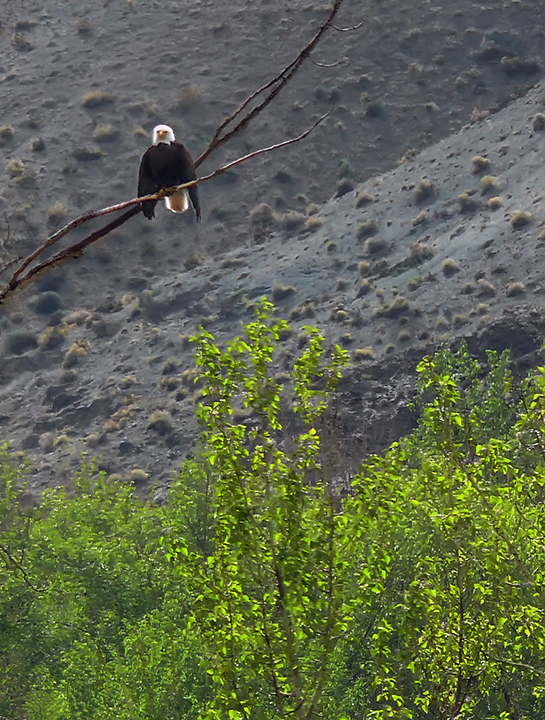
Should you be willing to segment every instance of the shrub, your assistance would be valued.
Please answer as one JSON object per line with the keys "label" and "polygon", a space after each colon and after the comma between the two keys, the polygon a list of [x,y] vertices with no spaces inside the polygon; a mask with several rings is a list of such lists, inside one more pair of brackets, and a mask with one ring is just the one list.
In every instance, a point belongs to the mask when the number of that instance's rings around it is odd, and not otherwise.
{"label": "shrub", "polygon": [[418,184],[414,192],[414,198],[416,203],[421,203],[430,198],[434,196],[436,191],[433,183],[428,179],[422,179]]}
{"label": "shrub", "polygon": [[484,172],[491,167],[491,162],[489,159],[482,156],[477,155],[472,158],[471,163],[471,169],[474,174],[479,174]]}
{"label": "shrub", "polygon": [[321,228],[324,222],[322,218],[314,216],[310,216],[306,221],[304,226],[306,230],[311,232],[315,232]]}
{"label": "shrub", "polygon": [[277,224],[277,218],[269,204],[263,203],[253,208],[249,216],[251,236],[255,242],[264,242],[273,232]]}
{"label": "shrub", "polygon": [[357,226],[356,231],[356,235],[359,240],[363,240],[371,236],[376,234],[378,231],[378,226],[375,220],[370,219],[363,222]]}
{"label": "shrub", "polygon": [[513,229],[520,229],[525,226],[531,223],[534,219],[532,214],[527,211],[522,210],[518,210],[513,212],[510,218],[510,223]]}
{"label": "shrub", "polygon": [[379,317],[395,318],[408,311],[410,304],[406,298],[400,295],[395,298],[392,302],[376,309],[375,314]]}
{"label": "shrub", "polygon": [[283,300],[291,295],[296,292],[295,286],[287,285],[274,285],[272,292],[272,297],[275,302]]}
{"label": "shrub", "polygon": [[358,192],[355,201],[355,207],[359,209],[366,206],[371,203],[375,202],[375,197],[366,191]]}
{"label": "shrub", "polygon": [[450,277],[459,272],[461,269],[457,261],[452,258],[446,258],[442,263],[442,271],[445,277]]}
{"label": "shrub", "polygon": [[110,92],[98,90],[88,92],[82,96],[81,101],[83,106],[89,109],[93,109],[105,106],[114,102],[115,96]]}
{"label": "shrub", "polygon": [[365,361],[369,361],[374,359],[374,352],[372,346],[367,346],[355,349],[352,354],[353,360],[358,362]]}

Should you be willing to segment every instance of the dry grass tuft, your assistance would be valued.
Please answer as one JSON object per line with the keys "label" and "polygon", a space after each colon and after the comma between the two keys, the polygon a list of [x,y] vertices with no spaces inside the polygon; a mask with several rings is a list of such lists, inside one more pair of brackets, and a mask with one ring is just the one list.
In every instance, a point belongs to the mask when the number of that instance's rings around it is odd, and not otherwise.
{"label": "dry grass tuft", "polygon": [[513,212],[510,218],[510,223],[513,229],[519,229],[531,223],[534,219],[532,214],[527,211],[522,210],[518,210]]}
{"label": "dry grass tuft", "polygon": [[459,272],[461,268],[457,262],[457,261],[452,258],[448,258],[443,261],[442,266],[442,271],[445,277],[450,277],[454,275]]}
{"label": "dry grass tuft", "polygon": [[115,96],[112,93],[100,90],[95,90],[87,93],[82,96],[81,101],[83,106],[89,109],[92,109],[105,106],[105,105],[110,104],[115,100]]}
{"label": "dry grass tuft", "polygon": [[473,174],[479,174],[487,171],[491,166],[491,162],[489,159],[479,155],[477,155],[472,158],[471,163],[471,170]]}

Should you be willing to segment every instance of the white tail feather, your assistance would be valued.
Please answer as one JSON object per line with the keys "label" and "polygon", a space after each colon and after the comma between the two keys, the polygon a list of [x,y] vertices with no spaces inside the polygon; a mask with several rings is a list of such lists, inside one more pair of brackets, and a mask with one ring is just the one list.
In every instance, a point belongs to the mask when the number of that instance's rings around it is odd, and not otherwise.
{"label": "white tail feather", "polygon": [[182,212],[186,211],[189,207],[187,190],[183,190],[178,193],[173,194],[169,197],[165,197],[165,204],[167,209],[175,213]]}

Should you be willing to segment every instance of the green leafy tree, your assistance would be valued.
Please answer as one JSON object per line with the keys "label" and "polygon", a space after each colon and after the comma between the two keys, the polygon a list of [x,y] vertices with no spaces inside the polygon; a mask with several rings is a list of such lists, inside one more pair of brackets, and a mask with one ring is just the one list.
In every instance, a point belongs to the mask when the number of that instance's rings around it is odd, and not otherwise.
{"label": "green leafy tree", "polygon": [[545,435],[545,368],[540,368],[519,384],[514,383],[507,354],[489,353],[486,369],[462,347],[455,353],[445,349],[419,364],[419,427],[382,456],[367,458],[346,497],[341,496],[329,432],[336,387],[346,355],[336,347],[326,352],[323,336],[307,327],[308,341],[287,382],[274,376],[274,357],[287,324],[274,318],[273,307],[263,300],[240,336],[221,350],[205,330],[197,338],[197,360],[206,387],[198,412],[203,428],[202,450],[179,470],[165,507],[137,499],[129,487],[111,483],[88,462],[75,479],[71,496],[61,489],[47,492],[37,507],[25,495],[24,468],[4,445],[0,450],[0,715],[15,720],[160,720],[308,718],[374,720],[528,720],[545,716]]}
{"label": "green leafy tree", "polygon": [[530,464],[524,438],[530,435],[535,443],[543,406],[543,371],[526,385],[525,411],[517,415],[507,357],[489,354],[490,370],[484,377],[480,368],[463,347],[456,356],[446,351],[419,364],[420,387],[424,397],[419,430],[392,448],[383,459],[370,459],[354,482],[355,498],[351,506],[366,520],[373,511],[379,522],[369,531],[377,544],[390,548],[394,559],[378,611],[361,619],[366,632],[357,658],[368,682],[349,686],[344,701],[350,708],[366,705],[365,718],[482,718],[487,720],[541,716],[545,673],[545,593],[543,583],[545,520],[542,501],[545,478],[541,461]]}
{"label": "green leafy tree", "polygon": [[[315,717],[327,703],[323,695],[336,642],[345,633],[356,598],[349,560],[351,541],[347,540],[333,479],[320,475],[320,437],[317,427],[325,415],[327,394],[334,388],[347,355],[336,346],[326,364],[322,335],[307,328],[308,344],[295,366],[292,377],[293,410],[301,417],[302,427],[288,442],[281,418],[281,386],[273,377],[273,355],[286,324],[271,318],[272,306],[264,300],[256,306],[256,320],[244,326],[244,334],[221,351],[207,331],[198,334],[196,360],[204,382],[205,399],[197,411],[203,427],[203,455],[209,480],[206,510],[203,520],[209,542],[193,543],[178,537],[171,551],[181,577],[193,595],[193,622],[202,639],[205,666],[214,683],[214,694],[202,716],[234,718]],[[238,423],[233,416],[236,405],[245,407],[250,419]]]}

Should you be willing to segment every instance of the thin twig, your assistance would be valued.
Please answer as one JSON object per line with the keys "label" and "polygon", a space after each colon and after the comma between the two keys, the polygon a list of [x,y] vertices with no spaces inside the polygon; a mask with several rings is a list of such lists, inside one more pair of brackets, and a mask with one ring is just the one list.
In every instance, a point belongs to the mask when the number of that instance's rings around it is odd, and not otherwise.
{"label": "thin twig", "polygon": [[1,264],[0,265],[0,274],[1,274],[22,259],[22,256],[18,256],[10,259]]}
{"label": "thin twig", "polygon": [[360,28],[368,20],[365,17],[362,21],[355,25],[347,28],[342,28],[338,27],[333,24],[331,24],[332,29],[333,29],[340,32],[350,32]]}
{"label": "thin twig", "polygon": [[0,551],[6,556],[7,560],[4,560],[7,568],[10,569],[10,564],[15,568],[20,571],[24,582],[34,591],[40,593],[38,592],[43,592],[35,586],[30,580],[26,571],[22,565],[15,559],[9,550],[8,547],[3,544],[0,544]]}
{"label": "thin twig", "polygon": [[350,64],[349,58],[345,57],[333,63],[323,63],[316,61],[311,57],[310,58],[311,62],[317,66],[323,68],[330,68],[339,66],[346,67]]}

